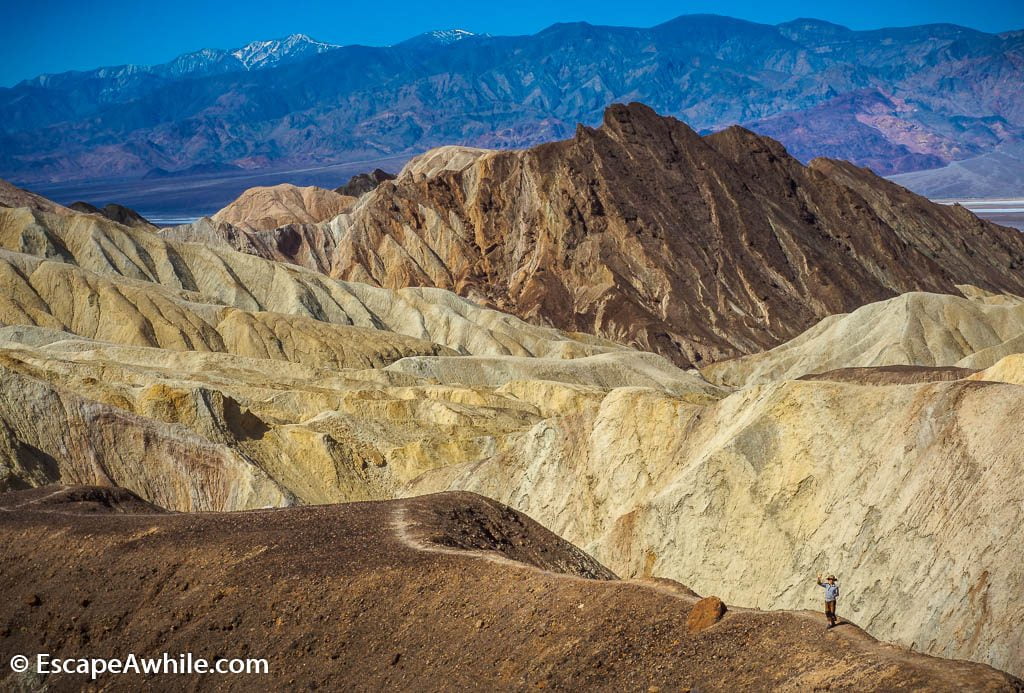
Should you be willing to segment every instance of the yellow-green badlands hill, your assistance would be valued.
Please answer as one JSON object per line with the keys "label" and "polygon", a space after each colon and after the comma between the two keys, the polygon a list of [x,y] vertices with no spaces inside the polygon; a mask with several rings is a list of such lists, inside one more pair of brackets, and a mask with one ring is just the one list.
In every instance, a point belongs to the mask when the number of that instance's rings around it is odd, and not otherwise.
{"label": "yellow-green badlands hill", "polygon": [[533,325],[436,288],[383,289],[211,245],[179,241],[93,216],[23,207],[0,209],[0,491],[57,483],[121,486],[160,506],[177,511],[228,510],[402,497],[443,490],[471,490],[513,506],[587,551],[622,577],[669,577],[733,605],[774,609],[819,608],[816,572],[836,572],[843,588],[839,612],[875,636],[930,654],[983,662],[1019,675],[1024,673],[1024,447],[1021,443],[1024,417],[1024,301],[964,286],[959,294],[909,293],[830,317],[776,349],[686,372],[664,358],[599,338]]}

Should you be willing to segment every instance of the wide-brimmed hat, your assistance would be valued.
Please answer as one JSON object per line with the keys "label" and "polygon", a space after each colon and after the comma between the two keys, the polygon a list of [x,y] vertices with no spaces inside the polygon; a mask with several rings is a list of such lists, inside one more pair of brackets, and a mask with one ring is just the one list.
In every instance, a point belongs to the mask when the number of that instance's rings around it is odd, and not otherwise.
{"label": "wide-brimmed hat", "polygon": [[828,575],[826,579],[829,580],[835,580],[837,579],[835,575]]}

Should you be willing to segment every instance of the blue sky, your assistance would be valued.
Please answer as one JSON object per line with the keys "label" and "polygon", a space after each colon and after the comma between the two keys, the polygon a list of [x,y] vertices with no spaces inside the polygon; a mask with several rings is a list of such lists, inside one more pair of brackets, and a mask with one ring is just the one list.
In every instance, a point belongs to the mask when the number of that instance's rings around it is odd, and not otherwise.
{"label": "blue sky", "polygon": [[312,2],[297,0],[169,0],[0,0],[0,87],[37,74],[128,63],[153,64],[167,61],[178,54],[206,47],[231,48],[258,39],[303,32],[321,40],[343,44],[388,45],[430,29],[459,28],[495,34],[530,34],[558,21],[586,21],[597,24],[650,26],[682,14],[708,12],[773,24],[799,17],[816,17],[859,29],[943,22],[956,23],[991,32],[1024,28],[1024,0],[889,0],[769,2],[762,0],[734,0],[682,2],[602,0],[585,2],[457,0],[434,2],[394,0],[331,0]]}

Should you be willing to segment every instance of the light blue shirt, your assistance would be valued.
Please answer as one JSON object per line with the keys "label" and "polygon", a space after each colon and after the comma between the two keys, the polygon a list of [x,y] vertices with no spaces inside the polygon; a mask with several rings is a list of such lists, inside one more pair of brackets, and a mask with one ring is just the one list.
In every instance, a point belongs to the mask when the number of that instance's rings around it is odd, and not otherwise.
{"label": "light blue shirt", "polygon": [[839,594],[839,584],[818,583],[824,588],[825,592],[825,601],[835,601]]}

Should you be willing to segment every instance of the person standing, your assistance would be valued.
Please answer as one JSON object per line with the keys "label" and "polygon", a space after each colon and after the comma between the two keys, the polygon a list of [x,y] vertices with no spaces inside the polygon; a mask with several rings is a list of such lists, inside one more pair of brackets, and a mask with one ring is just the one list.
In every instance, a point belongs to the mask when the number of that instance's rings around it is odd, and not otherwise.
{"label": "person standing", "polygon": [[825,604],[825,613],[828,623],[826,630],[833,628],[837,625],[836,608],[837,599],[839,595],[839,587],[836,583],[836,579],[835,575],[831,574],[826,578],[826,582],[822,582],[822,577],[820,573],[817,576],[817,584],[824,588]]}

